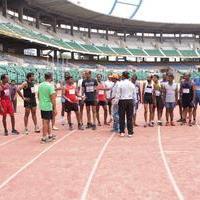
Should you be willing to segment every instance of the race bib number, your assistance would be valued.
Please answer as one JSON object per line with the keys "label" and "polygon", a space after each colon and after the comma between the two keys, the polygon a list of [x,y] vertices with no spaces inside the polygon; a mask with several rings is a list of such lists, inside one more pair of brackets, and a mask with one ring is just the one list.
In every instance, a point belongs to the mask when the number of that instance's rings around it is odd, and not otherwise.
{"label": "race bib number", "polygon": [[94,86],[87,86],[86,88],[86,92],[94,92]]}
{"label": "race bib number", "polygon": [[69,92],[70,95],[74,95],[75,93],[75,89],[70,89]]}
{"label": "race bib number", "polygon": [[160,96],[161,94],[161,92],[157,90],[156,89],[155,94],[156,96]]}
{"label": "race bib number", "polygon": [[99,94],[101,95],[104,95],[104,90],[99,90]]}
{"label": "race bib number", "polygon": [[190,92],[190,90],[185,88],[184,90],[183,88],[183,93],[185,94],[189,94]]}
{"label": "race bib number", "polygon": [[35,87],[31,87],[31,93],[35,93]]}
{"label": "race bib number", "polygon": [[5,89],[7,90],[4,90],[5,96],[10,96],[10,92],[9,89]]}
{"label": "race bib number", "polygon": [[145,93],[152,93],[152,88],[145,88]]}

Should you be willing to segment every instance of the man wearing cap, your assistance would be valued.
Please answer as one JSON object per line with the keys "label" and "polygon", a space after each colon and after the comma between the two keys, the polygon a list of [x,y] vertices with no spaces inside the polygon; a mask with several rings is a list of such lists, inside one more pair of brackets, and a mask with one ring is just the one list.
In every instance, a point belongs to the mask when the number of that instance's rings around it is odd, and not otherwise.
{"label": "man wearing cap", "polygon": [[117,98],[119,101],[118,105],[119,107],[119,116],[120,132],[120,136],[123,137],[125,136],[125,115],[127,119],[127,121],[128,137],[132,137],[133,133],[133,125],[132,121],[133,117],[133,112],[134,102],[136,99],[136,89],[134,85],[129,79],[129,72],[126,71],[122,73],[122,79],[119,84],[118,86],[117,93]]}

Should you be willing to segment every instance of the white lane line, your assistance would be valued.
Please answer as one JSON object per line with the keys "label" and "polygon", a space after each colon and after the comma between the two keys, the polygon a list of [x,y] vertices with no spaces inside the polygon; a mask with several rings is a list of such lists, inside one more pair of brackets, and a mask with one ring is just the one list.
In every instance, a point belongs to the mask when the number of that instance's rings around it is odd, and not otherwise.
{"label": "white lane line", "polygon": [[197,124],[196,124],[199,129],[200,129],[200,126]]}
{"label": "white lane line", "polygon": [[95,174],[101,160],[105,151],[106,151],[107,147],[113,138],[116,134],[117,133],[113,133],[108,139],[102,148],[99,154],[93,167],[87,181],[82,193],[81,198],[79,199],[84,200],[88,199],[87,198],[88,192],[93,178]]}
{"label": "white lane line", "polygon": [[174,190],[179,200],[184,200],[184,197],[178,186],[174,177],[172,174],[171,170],[167,161],[164,151],[162,143],[161,135],[161,131],[159,126],[158,128],[158,139],[159,147],[162,159],[166,170],[168,175],[169,180],[170,180]]}
{"label": "white lane line", "polygon": [[0,147],[4,146],[17,140],[25,136],[23,135],[19,136],[15,136],[18,138],[14,138],[0,144]]}
{"label": "white lane line", "polygon": [[70,133],[62,137],[46,148],[36,156],[24,165],[22,167],[9,177],[3,182],[0,185],[0,190],[8,184],[22,172],[32,164],[39,158],[44,154],[47,152],[57,144],[64,140],[65,138],[69,136],[77,130],[72,130],[74,131],[68,132]]}

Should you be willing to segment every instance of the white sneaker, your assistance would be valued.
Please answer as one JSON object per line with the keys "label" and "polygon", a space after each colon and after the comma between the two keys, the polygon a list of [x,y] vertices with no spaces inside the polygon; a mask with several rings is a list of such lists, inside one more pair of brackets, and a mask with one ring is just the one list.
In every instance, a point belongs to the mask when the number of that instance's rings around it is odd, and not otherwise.
{"label": "white sneaker", "polygon": [[25,127],[24,134],[26,135],[30,134],[29,133],[28,129],[26,128]]}
{"label": "white sneaker", "polygon": [[53,125],[52,130],[57,131],[60,129],[58,128],[54,126]]}
{"label": "white sneaker", "polygon": [[35,133],[40,133],[40,129],[37,125],[35,128]]}
{"label": "white sneaker", "polygon": [[120,133],[120,137],[125,137],[125,134],[124,133]]}

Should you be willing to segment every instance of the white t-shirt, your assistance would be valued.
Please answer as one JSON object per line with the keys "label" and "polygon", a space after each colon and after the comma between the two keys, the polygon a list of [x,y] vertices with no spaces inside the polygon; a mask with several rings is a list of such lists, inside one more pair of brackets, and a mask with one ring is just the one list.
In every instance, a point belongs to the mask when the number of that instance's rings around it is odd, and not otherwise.
{"label": "white t-shirt", "polygon": [[175,94],[176,94],[177,85],[178,84],[174,83],[171,85],[170,86],[168,82],[165,86],[166,92],[166,102],[168,103],[172,103],[176,102]]}
{"label": "white t-shirt", "polygon": [[[82,95],[82,85],[83,79],[79,79],[77,85],[78,88],[80,88],[79,91],[79,95]],[[78,99],[81,100],[80,96]]]}
{"label": "white t-shirt", "polygon": [[106,93],[107,98],[111,98],[111,92],[112,86],[113,88],[114,84],[112,81],[108,80],[104,82],[106,83],[105,84],[106,88],[111,89],[109,90],[107,90]]}

